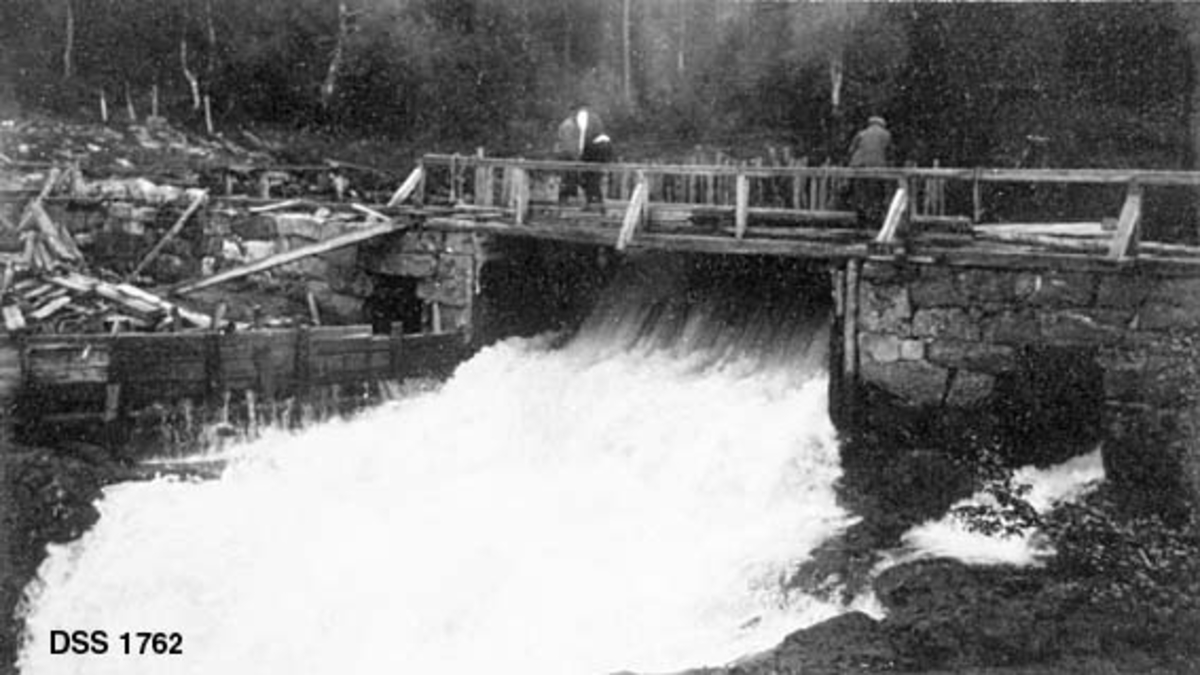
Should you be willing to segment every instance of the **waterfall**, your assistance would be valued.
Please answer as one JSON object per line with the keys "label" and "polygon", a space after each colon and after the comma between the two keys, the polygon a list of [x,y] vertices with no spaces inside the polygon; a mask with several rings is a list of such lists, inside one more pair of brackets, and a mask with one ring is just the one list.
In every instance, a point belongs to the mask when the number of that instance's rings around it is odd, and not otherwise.
{"label": "waterfall", "polygon": [[[19,665],[25,675],[56,673],[529,673],[597,675],[621,670],[664,671],[722,663],[774,645],[788,633],[846,609],[782,587],[785,578],[814,548],[850,525],[853,517],[837,505],[834,485],[841,471],[826,399],[827,312],[807,294],[771,288],[721,293],[669,266],[633,265],[610,286],[576,335],[507,339],[482,350],[438,389],[396,400],[348,421],[328,422],[293,434],[278,430],[239,448],[221,478],[207,481],[160,480],[109,487],[98,505],[102,519],[78,541],[53,547],[26,595],[25,638]],[[118,636],[125,631],[177,633],[181,655],[125,655]],[[52,654],[52,630],[106,631],[106,654]]]}

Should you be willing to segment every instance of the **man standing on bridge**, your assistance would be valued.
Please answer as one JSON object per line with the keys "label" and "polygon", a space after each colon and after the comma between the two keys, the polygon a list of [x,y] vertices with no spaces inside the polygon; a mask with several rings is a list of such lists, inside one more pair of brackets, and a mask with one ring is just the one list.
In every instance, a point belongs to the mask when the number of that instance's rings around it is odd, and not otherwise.
{"label": "man standing on bridge", "polygon": [[[884,167],[891,166],[893,152],[892,137],[886,126],[885,120],[879,116],[871,116],[868,121],[868,126],[856,134],[849,149],[850,158],[849,163],[850,168]],[[850,201],[857,215],[858,227],[877,229],[881,226],[887,206],[887,180],[863,178],[852,180]]]}
{"label": "man standing on bridge", "polygon": [[[611,139],[605,134],[602,119],[586,106],[581,104],[576,111],[559,125],[556,152],[558,158],[567,161],[606,163],[614,160]],[[569,171],[564,175],[559,195],[559,203],[563,204],[576,196],[579,187],[583,187],[587,208],[597,205],[600,212],[605,213],[602,190],[602,174],[598,171]]]}

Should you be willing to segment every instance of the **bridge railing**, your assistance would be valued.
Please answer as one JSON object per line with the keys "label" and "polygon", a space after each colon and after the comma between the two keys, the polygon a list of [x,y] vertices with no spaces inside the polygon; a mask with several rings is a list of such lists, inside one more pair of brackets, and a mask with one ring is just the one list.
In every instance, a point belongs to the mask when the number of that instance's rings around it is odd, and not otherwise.
{"label": "bridge railing", "polygon": [[[1175,219],[1148,232],[1144,226],[1147,196],[1174,192],[1176,204],[1190,202],[1200,185],[1200,172],[1096,169],[1002,169],[926,167],[853,169],[833,166],[602,164],[453,155],[427,155],[422,162],[424,173],[421,194],[425,203],[462,204],[498,211],[522,224],[544,218],[570,219],[572,208],[559,208],[558,188],[565,171],[600,173],[611,221],[600,223],[622,228],[626,240],[640,231],[729,234],[738,239],[767,237],[868,242],[874,250],[899,247],[919,236],[959,247],[965,239],[978,245],[1080,254],[1123,261],[1143,253],[1200,260],[1200,250],[1192,246],[1198,228],[1183,208]],[[886,218],[876,231],[860,228],[844,194],[854,180],[879,180],[893,187]],[[1081,214],[1063,213],[1064,205]],[[1019,203],[1027,208],[1008,208]]]}

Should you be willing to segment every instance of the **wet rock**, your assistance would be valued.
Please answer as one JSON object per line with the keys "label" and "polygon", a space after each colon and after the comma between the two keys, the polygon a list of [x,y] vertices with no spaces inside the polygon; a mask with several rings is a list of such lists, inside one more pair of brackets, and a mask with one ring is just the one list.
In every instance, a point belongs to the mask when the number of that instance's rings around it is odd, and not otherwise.
{"label": "wet rock", "polygon": [[862,612],[849,612],[791,634],[775,649],[737,662],[723,671],[729,675],[803,675],[833,673],[873,672],[890,669],[895,660],[895,655],[879,623]]}
{"label": "wet rock", "polygon": [[953,560],[937,559],[910,563],[887,569],[875,581],[875,593],[888,611],[882,626],[901,664],[913,668],[957,668],[1028,663],[1046,660],[1061,652],[1063,636],[1055,618],[1063,615],[1066,596],[1054,591],[1047,575],[1041,571],[1006,567],[971,567]]}

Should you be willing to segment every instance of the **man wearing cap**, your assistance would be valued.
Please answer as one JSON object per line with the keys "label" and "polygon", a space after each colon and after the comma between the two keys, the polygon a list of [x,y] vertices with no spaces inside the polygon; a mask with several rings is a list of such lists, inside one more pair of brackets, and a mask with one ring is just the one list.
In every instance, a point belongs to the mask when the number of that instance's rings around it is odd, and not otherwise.
{"label": "man wearing cap", "polygon": [[[575,112],[561,123],[558,129],[557,155],[561,160],[603,163],[614,161],[611,140],[605,132],[601,118],[585,106],[579,106]],[[570,171],[564,176],[560,191],[560,203],[564,203],[575,196],[579,187],[583,188],[588,208],[595,204],[603,214],[602,176],[600,172],[586,171],[580,172]]]}
{"label": "man wearing cap", "polygon": [[[867,127],[858,132],[851,143],[849,166],[853,168],[890,166],[892,162],[892,137],[886,126],[884,118],[876,115],[869,118]],[[886,207],[888,182],[880,179],[854,179],[851,188],[851,202],[857,215],[859,227],[876,228],[881,226]]]}

